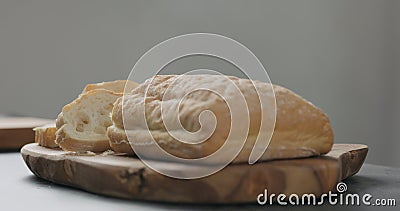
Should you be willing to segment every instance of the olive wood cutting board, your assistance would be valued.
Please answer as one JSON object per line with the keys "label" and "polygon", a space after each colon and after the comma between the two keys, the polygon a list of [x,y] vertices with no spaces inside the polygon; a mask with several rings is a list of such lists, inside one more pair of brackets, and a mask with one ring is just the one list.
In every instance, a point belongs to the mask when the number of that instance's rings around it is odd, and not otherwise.
{"label": "olive wood cutting board", "polygon": [[[34,143],[22,147],[21,152],[25,163],[36,176],[55,183],[70,186],[91,192],[103,195],[129,199],[153,201],[195,203],[242,203],[255,202],[258,195],[267,189],[269,194],[273,193],[278,194],[282,193],[288,195],[295,193],[300,195],[306,193],[312,193],[319,196],[330,191],[334,191],[338,182],[357,173],[365,160],[368,150],[367,145],[355,144],[335,144],[330,152],[326,155],[317,157],[259,162],[253,165],[245,164],[238,164],[230,165],[213,175],[199,179],[189,180],[175,179],[162,175],[147,167],[137,158],[114,155],[94,155],[90,156],[76,155],[58,150],[41,147]],[[164,168],[180,171],[186,167],[191,168],[187,164],[169,163],[160,161]]]}
{"label": "olive wood cutting board", "polygon": [[35,134],[32,128],[36,127],[51,123],[54,123],[54,120],[38,118],[28,117],[0,117],[0,150],[19,150],[23,146],[28,143],[34,142]]}

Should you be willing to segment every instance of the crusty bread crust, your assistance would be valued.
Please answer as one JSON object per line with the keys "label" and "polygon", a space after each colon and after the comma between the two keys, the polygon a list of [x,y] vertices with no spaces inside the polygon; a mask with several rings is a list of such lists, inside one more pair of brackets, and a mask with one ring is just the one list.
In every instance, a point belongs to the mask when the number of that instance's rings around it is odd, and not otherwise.
{"label": "crusty bread crust", "polygon": [[100,89],[104,89],[112,91],[116,93],[122,93],[126,92],[127,93],[131,92],[132,89],[136,88],[139,84],[135,82],[127,80],[114,80],[116,81],[103,82],[94,84],[90,84],[86,85],[82,93],[84,93],[93,90]]}
{"label": "crusty bread crust", "polygon": [[96,139],[96,141],[88,141],[83,139],[79,139],[73,138],[64,130],[64,126],[57,130],[56,135],[56,142],[64,151],[79,152],[84,152],[88,151],[93,152],[102,152],[110,149],[108,137],[107,139]]}
{"label": "crusty bread crust", "polygon": [[[281,159],[300,158],[313,156],[321,154],[310,148],[304,147],[272,146],[268,146],[266,153],[264,153],[260,160],[265,161],[270,160]],[[109,143],[113,151],[119,153],[123,153],[129,156],[136,156],[131,146],[128,141],[126,134],[123,129],[113,126],[108,127],[107,132],[109,139]],[[251,150],[250,148],[243,148],[243,152],[239,154],[237,159],[233,162],[243,161],[247,159],[246,155],[250,154]],[[176,148],[169,148],[168,152],[178,155],[183,150]]]}
{"label": "crusty bread crust", "polygon": [[[277,109],[275,129],[267,151],[260,160],[304,157],[328,153],[333,145],[333,132],[328,118],[323,111],[286,88],[274,85]],[[147,93],[146,104],[146,117],[148,126],[155,140],[162,148],[170,153],[183,158],[199,158],[211,154],[221,146],[230,128],[230,123],[226,122],[227,114],[225,103],[206,92],[199,92],[191,98],[192,102],[183,100],[180,115],[181,123],[188,131],[195,131],[199,128],[198,115],[201,110],[208,109],[214,112],[218,121],[224,124],[218,124],[215,132],[209,140],[195,146],[176,141],[166,131],[162,122],[160,112],[160,98],[168,87],[178,76],[156,76],[153,81]],[[249,134],[244,147],[234,162],[246,162],[254,145],[260,125],[261,110],[258,99],[250,80],[230,77],[243,93],[249,106],[250,123]],[[108,128],[107,132],[113,151],[134,154],[127,141],[125,132],[129,133],[133,145],[139,145],[143,144],[140,138],[141,129],[124,127],[122,116],[122,99],[118,99],[115,104],[112,113],[113,126]],[[149,86],[150,80],[148,80],[133,91],[132,94],[124,97],[124,112],[131,116],[133,120],[137,117],[137,107],[142,105],[144,90]],[[189,86],[195,86],[201,83],[220,83],[218,76],[202,75],[184,76],[174,82],[184,90]],[[255,85],[266,92],[271,91],[262,82],[254,81]],[[216,84],[217,88],[224,89],[224,84]],[[156,159],[158,155],[150,154],[146,155]],[[235,93],[231,93],[234,98]]]}
{"label": "crusty bread crust", "polygon": [[35,132],[35,142],[38,143],[39,146],[41,146],[49,148],[58,148],[58,144],[55,142],[56,138],[56,136],[55,134],[57,129],[56,128],[55,124],[53,123],[54,124],[49,124],[39,127],[37,127],[33,129]]}
{"label": "crusty bread crust", "polygon": [[113,126],[108,127],[107,129],[107,133],[109,140],[109,144],[111,148],[114,152],[123,153],[127,154],[128,155],[134,155],[134,153],[129,143],[125,133],[124,130],[119,128],[112,125]]}

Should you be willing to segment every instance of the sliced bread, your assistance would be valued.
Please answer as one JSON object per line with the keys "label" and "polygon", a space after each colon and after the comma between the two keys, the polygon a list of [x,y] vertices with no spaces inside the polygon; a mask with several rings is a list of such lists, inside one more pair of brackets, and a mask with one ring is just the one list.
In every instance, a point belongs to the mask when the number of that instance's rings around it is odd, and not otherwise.
{"label": "sliced bread", "polygon": [[54,123],[50,124],[49,124],[34,128],[33,130],[35,131],[35,142],[38,143],[39,146],[41,146],[49,148],[58,148],[58,144],[55,142],[56,136],[55,134],[57,129]]}
{"label": "sliced bread", "polygon": [[[132,81],[126,80],[117,80],[115,81],[104,82],[86,85],[81,95],[85,95],[81,98],[99,98],[103,94],[109,95],[112,91],[114,95],[121,96],[125,92],[129,92],[133,89],[138,86],[138,83]],[[91,143],[89,147],[87,143],[79,149],[77,149],[79,144],[71,139],[66,139],[70,141],[61,145],[64,150],[75,151],[99,151],[110,149],[105,142],[102,136],[98,141],[99,143]],[[101,113],[96,113],[96,103],[91,105],[85,105],[86,110],[91,110],[93,115],[94,122],[90,123],[92,128],[103,128],[104,126],[100,124],[104,123],[105,119],[109,119],[108,114],[109,112],[105,115]],[[56,127],[52,128],[47,128],[48,132],[46,133],[56,132],[57,128],[59,131],[58,136],[59,143],[64,141],[65,137],[69,137],[64,126],[64,115],[62,111],[58,116],[56,122]],[[40,146],[50,147],[50,148],[58,146],[57,142],[52,143],[48,140],[37,141],[40,143],[44,143]],[[86,140],[88,132],[84,133],[78,133],[71,136],[74,137],[74,140]],[[70,111],[70,116],[75,116],[76,117],[80,115],[78,110],[74,110]],[[106,90],[111,92],[107,92],[102,91],[93,93],[93,92],[88,95],[85,94],[95,90]],[[78,120],[68,120],[79,127],[76,122]],[[38,133],[43,133],[43,128],[38,129]],[[90,138],[94,139],[100,137],[100,136],[97,135]],[[39,139],[41,139],[42,135],[38,134]],[[95,122],[99,119],[103,120],[100,122]],[[110,101],[114,102],[114,96]],[[74,146],[70,146],[73,142]],[[67,129],[70,126],[66,126]],[[59,130],[62,128],[63,126],[63,130]],[[68,143],[72,141],[69,145]],[[80,96],[78,99],[82,97]],[[54,133],[54,137],[56,136]],[[92,141],[96,142],[96,140]]]}
{"label": "sliced bread", "polygon": [[114,102],[120,97],[122,96],[122,93],[117,93],[104,89],[93,89],[81,94],[79,97],[69,104],[63,107],[62,112],[59,116],[56,121],[57,130],[56,135],[56,142],[63,150],[68,151],[81,152],[85,151],[100,152],[110,149],[109,140],[106,134],[106,128],[113,124],[110,118],[110,113],[113,107]]}

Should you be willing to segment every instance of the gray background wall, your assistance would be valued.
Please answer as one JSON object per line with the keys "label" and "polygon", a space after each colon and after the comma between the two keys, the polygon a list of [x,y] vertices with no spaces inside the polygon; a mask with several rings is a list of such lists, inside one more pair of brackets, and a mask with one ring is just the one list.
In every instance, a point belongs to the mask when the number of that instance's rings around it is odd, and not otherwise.
{"label": "gray background wall", "polygon": [[396,166],[400,166],[400,85],[396,82],[400,77],[400,0],[347,0],[325,1],[321,0],[227,1],[108,1],[0,0],[0,113],[14,115],[25,115],[55,118],[62,106],[76,97],[86,83],[126,78],[137,59],[152,46],[173,36],[194,32],[209,32],[228,36],[244,44],[256,54],[268,70],[272,81],[290,88],[326,111],[332,120],[337,142],[356,143],[366,143],[371,147],[367,162]]}

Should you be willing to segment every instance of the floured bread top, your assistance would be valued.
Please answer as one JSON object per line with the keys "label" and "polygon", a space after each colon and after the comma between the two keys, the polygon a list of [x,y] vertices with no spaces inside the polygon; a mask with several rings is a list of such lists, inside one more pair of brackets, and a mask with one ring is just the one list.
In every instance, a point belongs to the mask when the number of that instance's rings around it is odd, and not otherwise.
{"label": "floured bread top", "polygon": [[[327,116],[318,108],[286,88],[257,81],[230,76],[212,75],[158,75],[141,84],[128,95],[117,100],[113,109],[112,118],[114,127],[128,130],[131,143],[143,144],[141,133],[148,128],[153,135],[154,140],[163,147],[179,149],[174,153],[185,158],[196,158],[208,155],[218,149],[225,141],[231,130],[238,129],[231,126],[231,114],[226,102],[221,96],[233,102],[241,102],[243,94],[248,109],[238,112],[237,116],[245,118],[248,112],[250,119],[246,143],[240,157],[246,156],[250,153],[260,129],[262,111],[267,122],[273,122],[276,114],[276,122],[274,131],[269,147],[283,149],[306,149],[315,154],[328,153],[333,143],[333,134]],[[190,143],[192,139],[186,140],[187,143],[178,142],[169,132],[179,133],[196,132],[202,127],[207,127],[215,119],[217,120],[215,130],[207,140],[198,144]],[[203,118],[203,123],[200,117],[204,110],[212,111],[216,118]],[[140,121],[144,114],[147,121]],[[260,100],[265,103],[261,109]],[[254,86],[260,91],[258,95]],[[125,119],[121,113],[125,114]]]}
{"label": "floured bread top", "polygon": [[100,89],[104,89],[112,91],[116,93],[122,93],[126,92],[127,93],[138,86],[139,85],[135,82],[127,80],[117,80],[115,81],[102,82],[100,83],[90,84],[86,85],[82,93],[84,93],[93,90]]}

